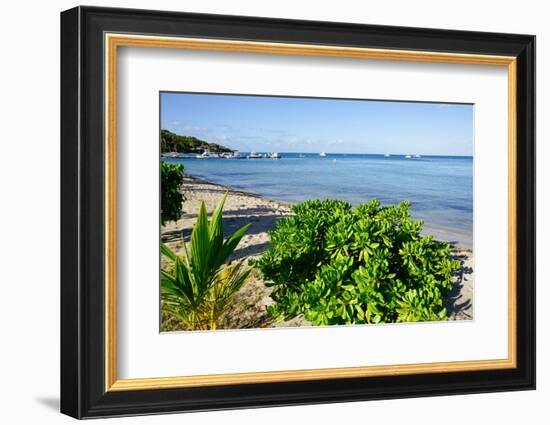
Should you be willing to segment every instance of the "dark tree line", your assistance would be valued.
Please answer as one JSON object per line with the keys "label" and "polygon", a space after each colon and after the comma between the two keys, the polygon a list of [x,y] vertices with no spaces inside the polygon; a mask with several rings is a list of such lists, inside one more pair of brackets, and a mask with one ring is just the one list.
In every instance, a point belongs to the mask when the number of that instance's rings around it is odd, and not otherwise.
{"label": "dark tree line", "polygon": [[234,151],[221,145],[204,141],[191,136],[182,136],[171,132],[167,130],[161,130],[161,152],[195,153],[201,153],[206,149],[213,153],[230,153]]}

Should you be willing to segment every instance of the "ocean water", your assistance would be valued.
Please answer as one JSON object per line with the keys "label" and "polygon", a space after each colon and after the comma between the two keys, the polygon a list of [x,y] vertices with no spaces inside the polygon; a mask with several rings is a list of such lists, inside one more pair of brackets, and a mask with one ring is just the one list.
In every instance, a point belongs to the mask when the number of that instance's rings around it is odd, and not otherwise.
{"label": "ocean water", "polygon": [[171,162],[184,164],[187,174],[203,178],[213,182],[256,193],[271,199],[292,203],[315,198],[330,198],[346,200],[355,205],[377,197],[384,205],[409,200],[412,204],[413,218],[425,220],[424,233],[433,235],[438,238],[471,246],[473,238],[473,159],[469,157],[427,156],[408,159],[401,155],[344,154],[327,154],[326,158],[315,154],[281,153],[282,159],[237,159],[231,160],[214,158],[202,160],[192,158],[167,159]]}

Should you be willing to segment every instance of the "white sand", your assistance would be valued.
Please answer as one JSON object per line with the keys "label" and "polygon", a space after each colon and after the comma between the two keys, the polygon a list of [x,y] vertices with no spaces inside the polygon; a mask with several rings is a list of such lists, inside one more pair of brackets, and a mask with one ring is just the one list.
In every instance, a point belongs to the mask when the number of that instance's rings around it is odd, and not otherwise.
{"label": "white sand", "polygon": [[171,222],[162,228],[162,240],[173,249],[181,250],[181,235],[183,234],[187,241],[195,222],[201,201],[205,202],[207,211],[210,215],[227,190],[228,194],[223,213],[225,234],[229,235],[250,222],[250,227],[242,239],[231,259],[239,259],[245,257],[259,257],[269,245],[268,231],[275,229],[275,221],[292,213],[289,206],[263,198],[257,195],[210,183],[200,179],[185,177],[183,189],[186,199],[183,206],[184,213],[181,219],[176,222]]}

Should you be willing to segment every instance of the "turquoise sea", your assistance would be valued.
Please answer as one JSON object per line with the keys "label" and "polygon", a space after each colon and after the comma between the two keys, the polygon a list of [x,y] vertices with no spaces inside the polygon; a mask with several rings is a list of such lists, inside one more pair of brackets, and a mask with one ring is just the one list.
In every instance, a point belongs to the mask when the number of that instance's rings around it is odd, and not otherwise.
{"label": "turquoise sea", "polygon": [[439,238],[471,246],[473,238],[473,157],[427,156],[408,158],[404,155],[344,154],[327,153],[326,157],[308,153],[281,153],[282,159],[230,159],[212,158],[208,159],[182,158],[165,160],[184,164],[187,174],[206,179],[212,182],[255,193],[271,199],[292,203],[315,198],[330,198],[347,200],[355,205],[377,197],[382,203],[395,203],[408,199],[412,204],[412,217],[424,220],[425,234],[431,234]]}

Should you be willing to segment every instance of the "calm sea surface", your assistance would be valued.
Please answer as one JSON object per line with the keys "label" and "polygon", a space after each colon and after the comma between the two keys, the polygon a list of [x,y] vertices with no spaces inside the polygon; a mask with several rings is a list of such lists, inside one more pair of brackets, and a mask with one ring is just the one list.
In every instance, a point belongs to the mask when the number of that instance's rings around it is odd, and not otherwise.
{"label": "calm sea surface", "polygon": [[355,205],[376,197],[383,203],[396,203],[402,200],[411,200],[413,217],[425,220],[424,232],[446,240],[472,246],[473,202],[473,161],[471,157],[426,156],[408,159],[403,155],[386,156],[365,154],[327,154],[326,158],[315,154],[281,153],[282,158],[277,160],[269,159],[172,159],[168,161],[184,164],[186,173],[217,183],[256,193],[271,199],[294,203],[313,198],[330,198],[347,200]]}

